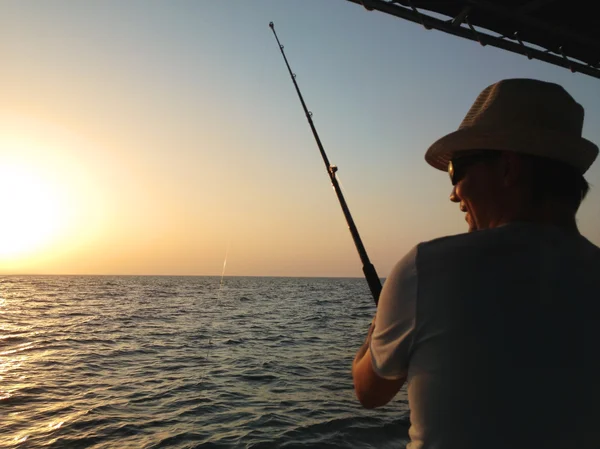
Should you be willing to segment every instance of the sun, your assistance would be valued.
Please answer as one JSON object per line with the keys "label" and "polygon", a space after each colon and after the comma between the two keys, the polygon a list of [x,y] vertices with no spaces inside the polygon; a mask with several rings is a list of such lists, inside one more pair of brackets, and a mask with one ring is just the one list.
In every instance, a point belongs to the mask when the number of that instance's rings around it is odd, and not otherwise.
{"label": "sun", "polygon": [[46,245],[52,243],[52,239],[57,235],[63,225],[64,207],[59,194],[49,177],[40,172],[23,165],[5,162],[0,164],[0,261],[8,261],[23,257],[40,250]]}

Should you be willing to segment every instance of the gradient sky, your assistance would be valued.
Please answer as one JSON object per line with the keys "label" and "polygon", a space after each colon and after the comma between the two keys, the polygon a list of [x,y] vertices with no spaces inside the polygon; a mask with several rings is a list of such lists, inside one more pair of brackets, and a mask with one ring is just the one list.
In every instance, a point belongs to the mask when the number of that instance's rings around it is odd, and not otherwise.
{"label": "gradient sky", "polygon": [[[322,276],[362,276],[361,264],[292,83],[268,23],[273,21],[331,162],[338,165],[343,190],[365,246],[380,276],[384,278],[397,260],[417,242],[466,231],[463,215],[448,199],[451,190],[447,175],[425,164],[424,152],[435,139],[456,129],[476,96],[488,85],[508,76],[535,78],[560,83],[586,108],[585,138],[600,143],[600,80],[435,31],[341,0],[120,1],[2,0],[0,4],[0,199],[1,208],[0,273],[221,275],[226,258],[225,275]],[[592,242],[600,245],[600,161],[586,175],[593,188],[578,214],[580,229]]]}

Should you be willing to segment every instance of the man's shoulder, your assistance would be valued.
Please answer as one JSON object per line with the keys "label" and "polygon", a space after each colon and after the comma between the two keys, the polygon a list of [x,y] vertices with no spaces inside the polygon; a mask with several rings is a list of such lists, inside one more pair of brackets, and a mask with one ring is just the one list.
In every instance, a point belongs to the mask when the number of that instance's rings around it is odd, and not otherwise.
{"label": "man's shoulder", "polygon": [[417,271],[425,266],[429,266],[442,264],[449,267],[446,262],[449,260],[454,261],[464,257],[466,253],[470,252],[468,248],[481,246],[480,240],[490,240],[483,234],[475,236],[476,233],[459,234],[439,237],[431,240],[423,241],[413,246],[396,264],[389,276],[403,277],[416,275]]}
{"label": "man's shoulder", "polygon": [[583,236],[567,233],[556,227],[526,223],[512,223],[500,227],[453,235],[445,236],[421,242],[414,247],[413,251],[417,260],[443,258],[447,256],[460,258],[492,253],[498,257],[514,258],[518,254],[522,256],[529,252],[537,253],[537,249],[553,246],[558,251],[576,248],[576,251],[583,251],[600,256],[600,249]]}
{"label": "man's shoulder", "polygon": [[498,232],[498,228],[444,236],[428,240],[422,241],[415,246],[414,251],[420,255],[435,252],[439,252],[461,250],[483,246],[487,246],[497,244],[501,233]]}

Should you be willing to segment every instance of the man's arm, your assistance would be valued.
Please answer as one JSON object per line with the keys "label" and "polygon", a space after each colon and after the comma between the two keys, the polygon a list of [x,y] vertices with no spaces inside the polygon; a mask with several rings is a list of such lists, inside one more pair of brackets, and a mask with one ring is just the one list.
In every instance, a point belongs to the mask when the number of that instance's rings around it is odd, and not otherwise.
{"label": "man's arm", "polygon": [[406,380],[409,369],[409,361],[415,336],[416,320],[417,278],[416,256],[418,247],[414,246],[394,267],[387,278],[381,292],[376,315],[370,327],[365,343],[359,350],[353,362],[352,371],[355,392],[362,405],[369,409],[385,405],[395,396]]}
{"label": "man's arm", "polygon": [[352,371],[355,392],[360,403],[367,409],[371,409],[385,405],[393,398],[400,389],[406,380],[406,376],[398,379],[390,380],[381,377],[373,370],[371,358],[371,353],[369,347],[374,328],[375,319],[371,325],[365,342],[358,351],[353,362]]}

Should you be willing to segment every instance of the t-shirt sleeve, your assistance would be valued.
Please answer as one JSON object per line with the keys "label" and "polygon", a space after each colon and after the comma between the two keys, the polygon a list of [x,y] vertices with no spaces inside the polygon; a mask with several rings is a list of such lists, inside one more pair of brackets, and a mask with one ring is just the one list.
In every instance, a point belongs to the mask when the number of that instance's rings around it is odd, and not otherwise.
{"label": "t-shirt sleeve", "polygon": [[416,324],[417,274],[416,260],[418,247],[416,246],[398,262],[385,281],[380,296],[375,321],[375,327],[371,339],[370,348],[373,369],[380,377],[388,379],[397,379],[407,375],[410,352],[413,342]]}

